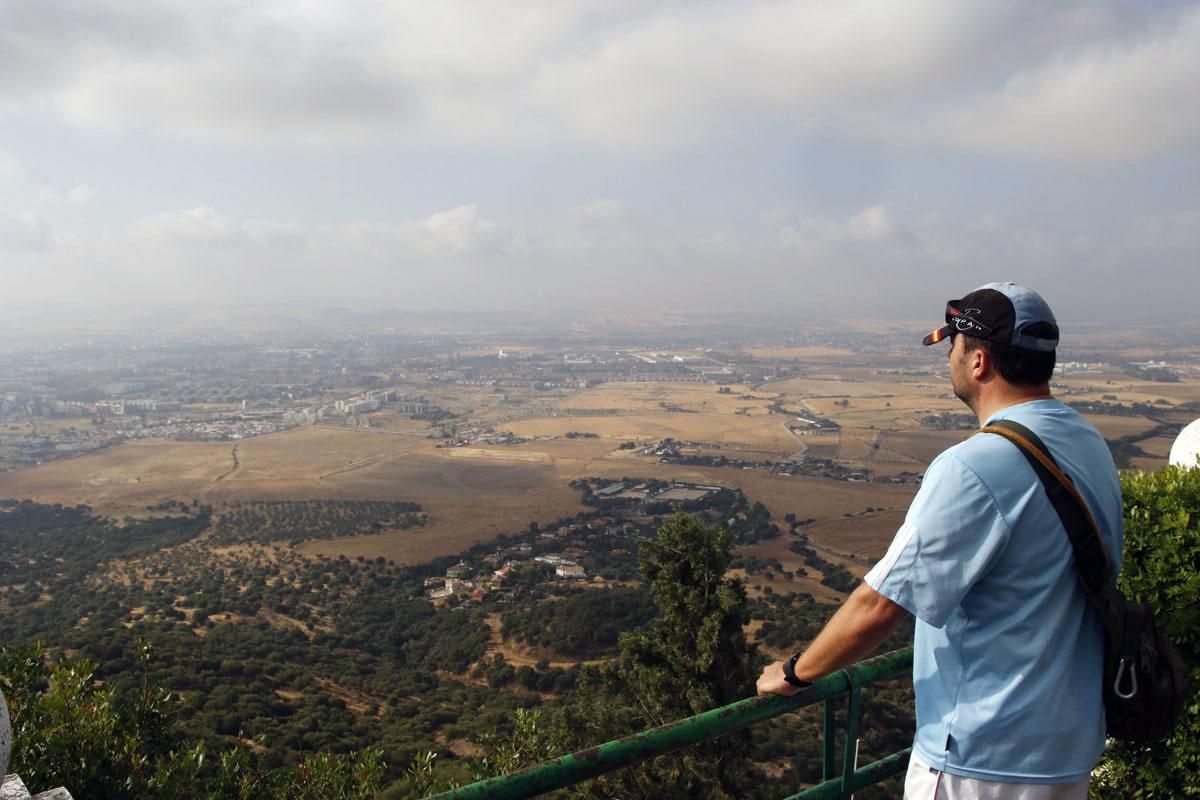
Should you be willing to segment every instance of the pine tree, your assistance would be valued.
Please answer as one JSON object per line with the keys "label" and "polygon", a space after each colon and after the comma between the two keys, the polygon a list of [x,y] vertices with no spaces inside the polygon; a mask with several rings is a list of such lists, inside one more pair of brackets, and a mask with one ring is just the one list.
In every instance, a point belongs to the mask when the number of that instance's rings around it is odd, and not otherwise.
{"label": "pine tree", "polygon": [[[754,681],[754,649],[745,639],[743,628],[748,619],[745,590],[740,582],[726,577],[732,541],[728,532],[679,512],[659,529],[657,538],[642,545],[640,572],[650,585],[660,615],[641,629],[622,635],[617,662],[583,672],[576,701],[560,716],[558,734],[572,748],[598,744],[605,740],[665,724],[751,695]],[[748,795],[751,772],[743,737],[726,737],[602,777],[580,791],[583,795],[676,798],[721,798]]]}

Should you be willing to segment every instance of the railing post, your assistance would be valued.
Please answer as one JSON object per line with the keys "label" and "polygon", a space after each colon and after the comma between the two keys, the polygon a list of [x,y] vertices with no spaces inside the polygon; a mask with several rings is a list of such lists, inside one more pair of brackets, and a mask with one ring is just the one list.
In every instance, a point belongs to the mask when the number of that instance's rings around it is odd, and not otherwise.
{"label": "railing post", "polygon": [[849,696],[847,708],[846,725],[843,747],[843,768],[841,778],[841,800],[849,800],[854,788],[853,779],[856,766],[855,761],[856,751],[855,744],[858,738],[862,712],[861,681],[856,666],[850,666],[843,671],[847,679]]}
{"label": "railing post", "polygon": [[836,698],[828,698],[823,705],[823,748],[822,771],[821,776],[823,782],[834,779],[836,753],[835,746],[836,725],[835,708],[834,704]]}

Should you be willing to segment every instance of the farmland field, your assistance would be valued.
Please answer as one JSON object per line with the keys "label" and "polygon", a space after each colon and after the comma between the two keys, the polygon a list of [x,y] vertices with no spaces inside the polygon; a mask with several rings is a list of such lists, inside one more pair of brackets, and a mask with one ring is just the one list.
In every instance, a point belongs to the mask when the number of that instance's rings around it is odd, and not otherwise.
{"label": "farmland field", "polygon": [[[734,385],[724,394],[712,383],[615,383],[538,398],[468,387],[462,394],[474,408],[507,409],[516,418],[493,425],[527,440],[513,445],[440,446],[431,425],[386,412],[373,416],[371,429],[312,426],[235,442],[207,443],[139,441],[0,475],[0,496],[91,506],[109,516],[137,515],[168,499],[195,499],[214,504],[255,499],[346,499],[401,500],[419,503],[429,516],[428,526],[301,545],[303,552],[387,557],[407,564],[455,552],[493,536],[576,513],[583,508],[569,482],[584,477],[613,478],[634,477],[711,483],[740,489],[779,518],[788,513],[812,520],[813,542],[835,553],[877,554],[883,551],[915,487],[778,475],[763,471],[670,464],[619,446],[627,442],[646,444],[668,438],[717,446],[684,449],[688,454],[717,454],[749,461],[782,461],[803,456],[837,460],[844,465],[885,475],[922,471],[939,452],[970,435],[966,430],[937,431],[921,428],[919,416],[938,412],[966,413],[939,378],[885,374],[850,362],[813,366],[811,374],[756,386]],[[1186,395],[1193,385],[1128,380],[1102,386],[1119,398]],[[1100,414],[1091,417],[1108,439],[1147,433],[1156,423],[1144,417]],[[814,414],[838,421],[841,430],[808,432],[791,414],[770,413],[768,407],[779,399],[797,415]],[[1141,443],[1148,456],[1134,458],[1133,466],[1153,469],[1163,464],[1171,441],[1161,436]]]}
{"label": "farmland field", "polygon": [[780,415],[741,416],[736,414],[634,413],[627,415],[576,417],[553,417],[523,420],[504,424],[502,428],[524,437],[562,437],[571,431],[591,433],[609,441],[610,450],[623,441],[653,442],[668,437],[683,441],[703,441],[720,445],[724,448],[756,452],[765,456],[786,457],[801,450],[801,442],[784,426],[788,418]]}
{"label": "farmland field", "polygon": [[[749,386],[730,385],[731,393],[718,393],[718,387],[710,383],[625,383],[607,384],[580,392],[561,401],[558,406],[565,411],[611,409],[622,413],[661,412],[664,404],[706,414],[735,414],[739,408],[747,408],[754,412],[765,414],[766,408],[775,397],[765,386],[753,391]],[[754,399],[744,399],[742,395],[751,395]]]}
{"label": "farmland field", "polygon": [[1126,417],[1122,416],[1095,414],[1086,414],[1086,418],[1095,426],[1106,439],[1116,439],[1147,431],[1154,427],[1155,423],[1143,417],[1137,416]]}

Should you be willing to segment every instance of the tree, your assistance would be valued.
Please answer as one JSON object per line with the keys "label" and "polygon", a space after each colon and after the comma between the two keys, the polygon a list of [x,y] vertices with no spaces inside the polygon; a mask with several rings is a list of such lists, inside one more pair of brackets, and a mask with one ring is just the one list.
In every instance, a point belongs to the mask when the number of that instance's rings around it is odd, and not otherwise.
{"label": "tree", "polygon": [[[130,703],[116,703],[111,689],[98,685],[94,679],[95,664],[85,659],[48,662],[39,643],[23,648],[5,648],[0,654],[0,673],[12,712],[14,746],[11,769],[20,773],[31,786],[42,788],[65,786],[72,792],[99,797],[125,797],[137,794],[136,788],[147,781],[154,758],[162,754],[166,744],[169,695],[146,682]],[[140,654],[144,665],[152,655],[147,646]]]}
{"label": "tree", "polygon": [[[1125,522],[1124,562],[1118,584],[1129,597],[1154,606],[1160,624],[1190,667],[1193,687],[1200,686],[1200,468],[1187,469],[1171,466],[1154,473],[1129,472],[1122,475]],[[1093,776],[1092,796],[1103,798],[1171,798],[1200,796],[1200,703],[1195,692],[1172,737],[1155,746],[1113,742]]]}
{"label": "tree", "polygon": [[[745,639],[743,627],[748,620],[746,594],[741,582],[724,577],[732,556],[730,533],[679,512],[659,529],[656,539],[643,544],[639,571],[649,585],[660,614],[641,629],[621,635],[618,661],[582,672],[576,701],[560,716],[558,732],[572,749],[668,723],[753,694],[755,650]],[[585,792],[604,796],[716,798],[747,795],[751,773],[743,737],[726,737],[600,778]]]}
{"label": "tree", "polygon": [[86,659],[50,658],[39,644],[0,650],[0,683],[11,706],[14,746],[10,768],[36,791],[62,785],[75,796],[98,799],[155,798],[216,800],[222,798],[313,800],[366,800],[378,794],[385,768],[380,749],[369,747],[351,754],[308,753],[296,767],[268,772],[257,763],[253,752],[239,745],[223,751],[218,758],[208,758],[204,742],[181,741],[171,725],[173,697],[146,677],[154,652],[147,643],[138,642],[138,657],[143,669],[142,683],[130,698],[122,698],[95,680],[95,665]]}

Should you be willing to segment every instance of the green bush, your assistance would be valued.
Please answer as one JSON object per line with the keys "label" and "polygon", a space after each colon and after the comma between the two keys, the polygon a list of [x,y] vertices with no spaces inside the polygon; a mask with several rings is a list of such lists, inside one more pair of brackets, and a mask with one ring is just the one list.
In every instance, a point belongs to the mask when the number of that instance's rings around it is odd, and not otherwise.
{"label": "green bush", "polygon": [[172,728],[173,696],[147,679],[154,649],[147,643],[139,643],[138,656],[144,673],[140,688],[124,700],[95,679],[95,665],[88,660],[49,656],[40,644],[0,650],[0,685],[9,701],[12,715],[14,749],[10,766],[35,792],[62,785],[75,796],[94,800],[214,800],[228,798],[278,800],[368,800],[379,792],[386,766],[379,748],[366,748],[350,754],[310,752],[294,767],[272,770],[257,761],[252,750],[238,745],[230,746],[213,759],[204,743],[182,740]]}
{"label": "green bush", "polygon": [[[1168,467],[1154,473],[1129,472],[1122,475],[1125,518],[1124,562],[1119,584],[1128,596],[1154,606],[1166,631],[1189,665],[1193,686],[1200,685],[1200,468]],[[1095,798],[1167,798],[1200,797],[1200,702],[1194,692],[1188,707],[1172,738],[1155,746],[1111,743],[1093,777],[1091,795]]]}

